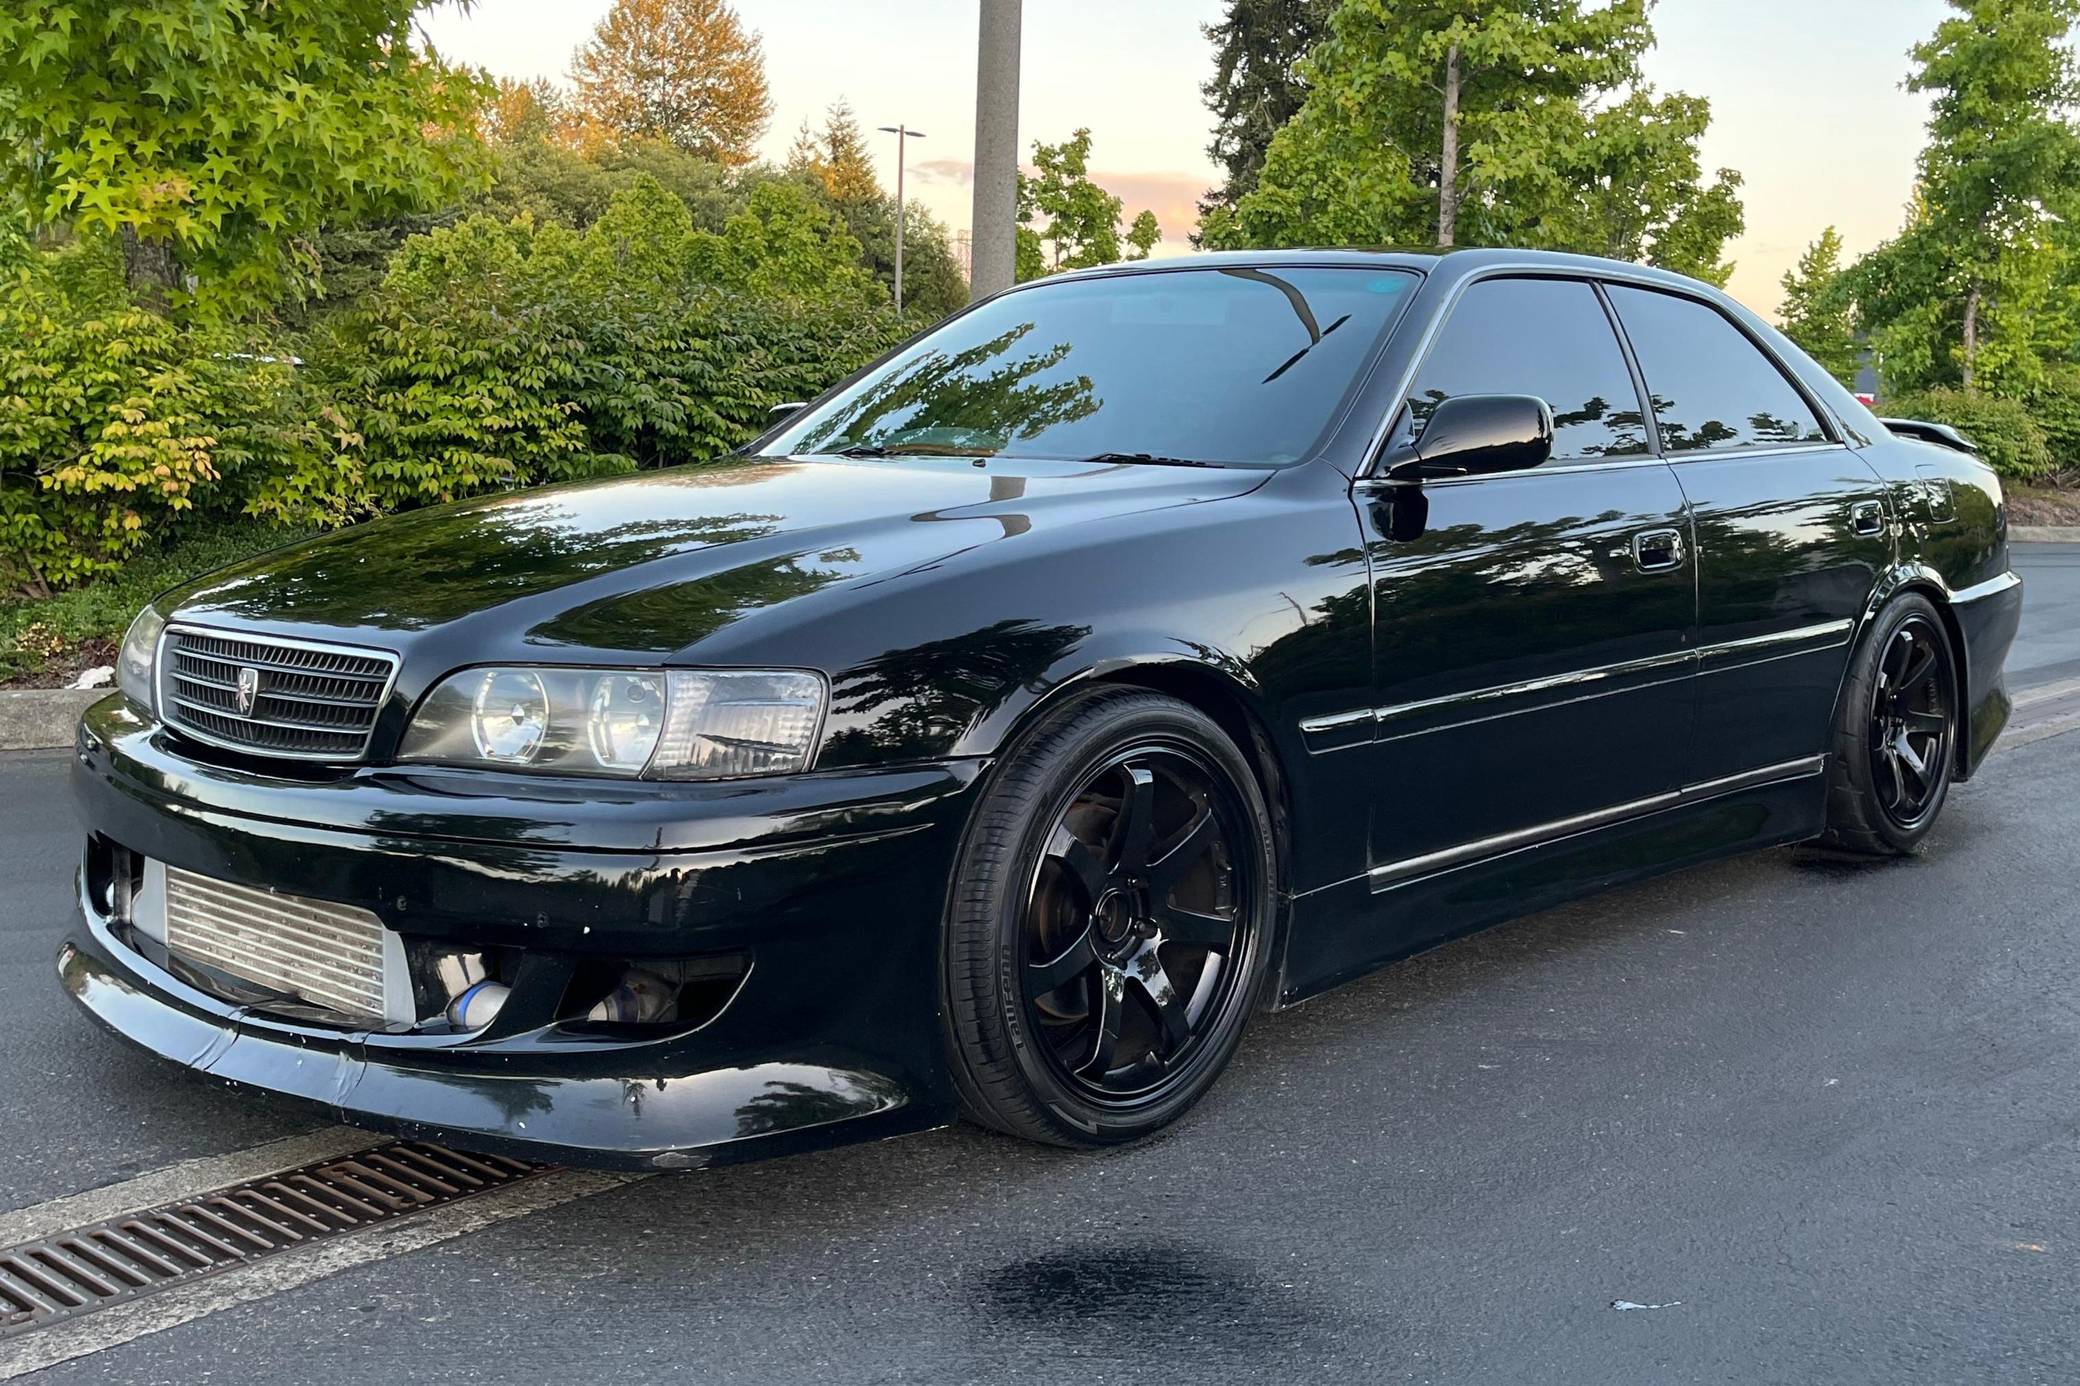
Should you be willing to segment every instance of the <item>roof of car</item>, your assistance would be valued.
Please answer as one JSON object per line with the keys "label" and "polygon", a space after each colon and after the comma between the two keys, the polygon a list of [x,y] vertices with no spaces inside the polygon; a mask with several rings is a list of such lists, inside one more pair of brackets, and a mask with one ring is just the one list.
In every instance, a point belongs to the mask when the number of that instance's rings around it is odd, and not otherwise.
{"label": "roof of car", "polygon": [[1393,267],[1432,273],[1443,267],[1467,273],[1499,265],[1574,271],[1591,274],[1620,274],[1630,278],[1658,281],[1685,288],[1712,290],[1712,286],[1674,272],[1613,259],[1562,252],[1494,247],[1440,249],[1350,248],[1314,248],[1199,252],[1186,256],[1116,263],[1047,277],[1051,280],[1196,268],[1347,265],[1359,267]]}

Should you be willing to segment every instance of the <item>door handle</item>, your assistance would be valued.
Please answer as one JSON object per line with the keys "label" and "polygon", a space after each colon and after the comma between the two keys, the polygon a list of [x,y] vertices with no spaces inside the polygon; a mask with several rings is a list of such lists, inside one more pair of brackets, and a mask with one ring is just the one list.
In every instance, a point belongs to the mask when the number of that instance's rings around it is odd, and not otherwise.
{"label": "door handle", "polygon": [[1641,572],[1656,572],[1672,570],[1682,566],[1685,558],[1685,545],[1681,532],[1673,527],[1639,532],[1633,536],[1631,548],[1634,565]]}
{"label": "door handle", "polygon": [[1873,536],[1883,533],[1885,522],[1882,504],[1874,500],[1855,502],[1850,508],[1851,528],[1856,535]]}

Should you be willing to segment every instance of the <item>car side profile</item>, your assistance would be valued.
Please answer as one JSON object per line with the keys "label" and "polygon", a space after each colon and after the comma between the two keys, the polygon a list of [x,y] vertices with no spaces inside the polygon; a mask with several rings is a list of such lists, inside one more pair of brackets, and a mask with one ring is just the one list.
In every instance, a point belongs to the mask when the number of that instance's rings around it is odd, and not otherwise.
{"label": "car side profile", "polygon": [[367,524],[226,570],[156,599],[125,639],[118,693],[83,718],[73,779],[87,824],[78,927],[57,964],[70,994],[114,1031],[197,1072],[322,1103],[348,1121],[494,1151],[640,1168],[688,1168],[973,1121],[1058,1145],[1122,1143],[1173,1121],[1212,1086],[1258,1009],[1284,1007],[1454,936],[1625,881],[1742,851],[1808,840],[1875,855],[1913,852],[2009,718],[2002,668],[2021,611],[1999,482],[1956,434],[1879,419],[1782,336],[1709,285],[1628,264],[1541,252],[1236,252],[1057,276],[976,304],[784,418],[741,453],[709,464],[476,500]]}

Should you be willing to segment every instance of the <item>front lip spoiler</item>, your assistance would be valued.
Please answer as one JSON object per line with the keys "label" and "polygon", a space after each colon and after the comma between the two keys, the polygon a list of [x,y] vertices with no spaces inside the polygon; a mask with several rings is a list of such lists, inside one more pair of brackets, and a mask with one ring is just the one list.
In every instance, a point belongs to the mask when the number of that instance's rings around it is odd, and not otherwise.
{"label": "front lip spoiler", "polygon": [[92,1017],[119,1036],[169,1061],[216,1079],[322,1105],[346,1124],[539,1161],[639,1170],[704,1168],[904,1134],[944,1124],[949,1115],[885,1073],[847,1065],[839,1055],[753,1060],[672,1077],[559,1076],[516,1072],[503,1065],[475,1069],[409,1066],[347,1037],[243,1026],[236,1007],[213,1013],[181,1003],[181,984],[120,945],[97,919],[85,917],[86,936],[65,942],[56,958],[60,984]]}

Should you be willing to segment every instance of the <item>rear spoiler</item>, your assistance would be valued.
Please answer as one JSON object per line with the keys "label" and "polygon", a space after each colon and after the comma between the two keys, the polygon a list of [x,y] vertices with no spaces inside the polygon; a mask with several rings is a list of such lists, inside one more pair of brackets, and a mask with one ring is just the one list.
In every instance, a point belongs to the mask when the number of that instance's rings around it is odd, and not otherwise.
{"label": "rear spoiler", "polygon": [[1892,434],[1945,447],[1975,457],[1980,455],[1979,449],[1968,437],[1952,426],[1926,421],[1881,417],[1880,421]]}

